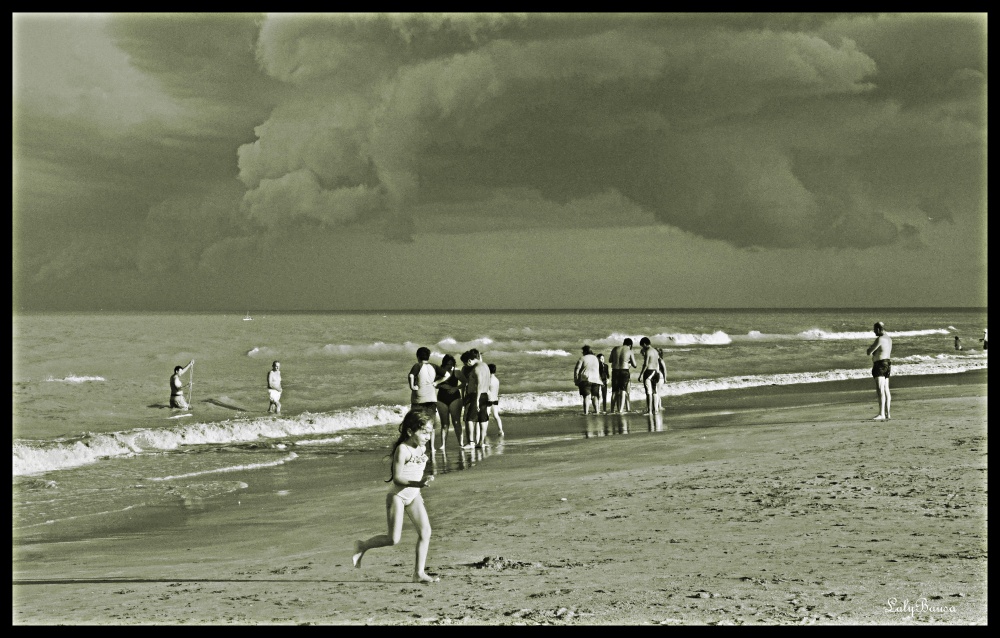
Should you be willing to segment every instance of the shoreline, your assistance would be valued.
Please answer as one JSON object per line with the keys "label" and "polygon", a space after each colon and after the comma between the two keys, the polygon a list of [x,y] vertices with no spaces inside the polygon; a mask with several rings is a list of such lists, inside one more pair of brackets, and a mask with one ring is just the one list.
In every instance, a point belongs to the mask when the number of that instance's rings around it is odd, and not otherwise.
{"label": "shoreline", "polygon": [[[372,550],[360,571],[349,566],[353,539],[384,531],[384,465],[360,469],[378,455],[370,453],[311,459],[278,471],[253,474],[249,488],[202,509],[193,508],[169,526],[74,542],[14,545],[14,624],[811,624],[986,623],[986,550],[986,373],[957,381],[894,377],[894,419],[884,424],[869,421],[876,405],[871,380],[838,382],[842,387],[740,391],[682,405],[665,401],[665,430],[648,432],[643,415],[628,415],[629,434],[602,425],[616,418],[578,414],[503,415],[509,442],[462,471],[444,471],[424,494],[434,531],[427,568],[443,578],[430,586],[409,583],[415,534],[407,522],[400,546]],[[919,610],[920,597],[928,608],[955,607],[955,612]],[[906,605],[919,611],[887,611],[894,597],[900,610]]]}

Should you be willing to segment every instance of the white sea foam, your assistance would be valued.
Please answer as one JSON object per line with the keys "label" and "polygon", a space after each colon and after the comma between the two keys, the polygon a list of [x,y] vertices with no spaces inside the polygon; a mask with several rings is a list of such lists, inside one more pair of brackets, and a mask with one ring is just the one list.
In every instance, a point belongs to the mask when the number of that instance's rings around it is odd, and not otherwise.
{"label": "white sea foam", "polygon": [[120,458],[145,453],[175,450],[183,446],[211,444],[226,444],[318,434],[327,434],[348,429],[376,426],[401,422],[408,405],[359,407],[327,413],[304,413],[293,417],[277,419],[270,418],[238,419],[209,423],[192,423],[164,429],[139,429],[121,432],[88,435],[79,440],[43,442],[14,441],[13,446],[13,476],[29,475],[89,465],[105,458]]}
{"label": "white sea foam", "polygon": [[[869,331],[835,332],[830,332],[815,328],[797,333],[801,338],[806,339],[837,340],[874,340],[873,332]],[[923,330],[899,331],[886,331],[886,334],[894,338],[899,337],[908,337],[925,336],[937,334],[948,334],[948,329],[925,329]]]}
{"label": "white sea foam", "polygon": [[105,381],[105,378],[98,376],[79,376],[71,374],[63,378],[57,379],[50,376],[45,380],[48,382],[57,382],[77,384],[87,382],[92,382]]}
{"label": "white sea foam", "polygon": [[280,466],[299,457],[294,453],[289,453],[286,457],[274,461],[248,464],[235,465],[179,475],[160,477],[151,477],[146,480],[158,482],[180,479],[185,479],[212,474],[224,473],[257,469]]}
{"label": "white sea foam", "polygon": [[[325,356],[367,358],[387,355],[412,354],[421,346],[432,348],[432,358],[439,358],[446,353],[454,354],[475,348],[488,355],[499,356],[515,356],[519,354],[543,354],[547,356],[568,356],[545,353],[548,351],[566,351],[567,340],[559,338],[522,340],[515,337],[523,335],[535,336],[536,332],[520,330],[507,330],[514,339],[499,339],[486,335],[467,340],[460,340],[450,335],[440,339],[436,343],[394,342],[377,341],[366,343],[330,343],[304,348],[305,356]],[[631,338],[636,347],[643,336],[648,336],[655,346],[725,346],[735,342],[805,340],[870,340],[874,338],[871,331],[832,331],[817,327],[795,333],[765,333],[759,330],[750,330],[744,335],[732,335],[723,330],[701,333],[663,331],[648,335],[613,332],[602,338],[598,337],[572,340],[589,344],[597,350],[621,345],[625,338]],[[902,331],[888,331],[889,335],[895,338],[947,335],[952,328],[931,328]],[[256,346],[247,352],[248,357],[274,358],[279,355],[275,349],[264,346]],[[83,377],[86,380],[103,380]]]}
{"label": "white sea foam", "polygon": [[691,345],[695,344],[704,345],[727,345],[732,343],[731,337],[722,330],[709,334],[671,333],[661,333],[649,338],[653,345]]}

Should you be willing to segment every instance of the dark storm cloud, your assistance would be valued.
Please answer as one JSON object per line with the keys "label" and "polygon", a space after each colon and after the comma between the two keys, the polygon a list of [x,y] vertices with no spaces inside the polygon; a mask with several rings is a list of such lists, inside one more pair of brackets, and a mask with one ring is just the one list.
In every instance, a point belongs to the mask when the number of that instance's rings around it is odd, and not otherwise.
{"label": "dark storm cloud", "polygon": [[[257,54],[266,72],[299,88],[258,130],[258,141],[240,149],[241,178],[249,189],[245,204],[254,218],[271,227],[304,216],[335,225],[390,210],[395,218],[407,219],[406,209],[465,189],[527,187],[563,203],[570,195],[614,189],[651,210],[662,222],[740,246],[871,246],[896,242],[902,225],[917,213],[916,197],[898,193],[889,209],[870,194],[863,166],[878,161],[934,162],[938,147],[975,147],[981,140],[982,61],[976,58],[978,44],[927,69],[892,57],[892,44],[880,43],[889,71],[845,33],[868,37],[892,19],[878,16],[761,16],[745,22],[739,16],[699,20],[693,16],[605,19],[571,16],[533,20],[520,16],[454,18],[415,16],[301,17],[271,16],[264,25]],[[924,73],[956,88],[901,111],[891,88]],[[940,17],[949,35],[975,40],[976,20]],[[931,37],[923,23],[902,23],[889,33],[901,41]],[[925,147],[922,157],[899,156],[898,148]],[[953,39],[947,45],[961,49],[965,40]]]}
{"label": "dark storm cloud", "polygon": [[74,273],[117,273],[138,288],[185,277],[268,276],[246,263],[281,237],[382,237],[391,249],[421,233],[454,234],[534,229],[647,228],[653,224],[743,250],[933,246],[947,227],[977,225],[985,208],[986,14],[278,14],[116,14],[102,22],[69,16],[15,20],[15,221],[18,276],[37,284],[65,282],[58,294],[71,294]]}

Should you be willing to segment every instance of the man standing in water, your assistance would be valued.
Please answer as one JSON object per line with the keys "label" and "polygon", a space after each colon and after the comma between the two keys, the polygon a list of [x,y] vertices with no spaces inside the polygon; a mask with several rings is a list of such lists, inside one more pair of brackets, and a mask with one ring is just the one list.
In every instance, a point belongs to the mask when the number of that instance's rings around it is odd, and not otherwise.
{"label": "man standing in water", "polygon": [[276,414],[280,414],[281,405],[280,400],[282,392],[281,384],[280,361],[274,361],[272,367],[267,376],[267,383],[269,398],[269,405],[268,410],[269,414],[273,410]]}
{"label": "man standing in water", "polygon": [[660,361],[659,351],[651,345],[651,340],[647,337],[642,337],[640,341],[641,351],[643,358],[643,363],[639,371],[639,379],[642,383],[645,391],[647,406],[646,414],[653,415],[657,413],[658,406],[656,399],[657,385],[660,380],[659,360]]}
{"label": "man standing in water", "polygon": [[886,332],[883,322],[879,321],[874,324],[873,332],[877,335],[875,340],[867,349],[867,354],[871,356],[873,361],[872,375],[875,379],[877,384],[877,393],[879,404],[879,414],[872,420],[881,421],[890,419],[890,410],[891,398],[889,386],[889,379],[891,371],[890,357],[892,348],[892,340]]}
{"label": "man standing in water", "polygon": [[599,407],[601,382],[599,361],[589,345],[583,345],[582,350],[582,355],[576,364],[574,370],[574,381],[579,389],[583,404],[583,414],[588,414],[588,396],[593,407],[593,414],[600,413]]}
{"label": "man standing in water", "polygon": [[170,407],[182,409],[186,410],[190,408],[184,397],[183,390],[183,384],[180,377],[192,367],[195,361],[192,359],[185,367],[175,366],[173,375],[170,378]]}
{"label": "man standing in water", "polygon": [[634,344],[630,338],[625,338],[622,345],[613,347],[610,354],[611,378],[611,412],[621,412],[630,408],[628,398],[630,379],[630,369],[637,366],[632,348]]}

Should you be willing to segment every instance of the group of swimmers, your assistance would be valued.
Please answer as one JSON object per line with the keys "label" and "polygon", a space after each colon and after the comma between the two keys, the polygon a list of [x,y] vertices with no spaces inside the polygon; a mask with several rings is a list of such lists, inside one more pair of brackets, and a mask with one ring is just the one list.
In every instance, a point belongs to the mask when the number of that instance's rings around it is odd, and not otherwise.
{"label": "group of swimmers", "polygon": [[[583,414],[590,414],[590,406],[595,414],[608,411],[607,388],[609,377],[611,382],[611,413],[631,412],[629,392],[631,384],[631,368],[638,367],[634,353],[632,339],[624,338],[622,345],[613,347],[610,354],[610,365],[604,361],[604,353],[594,354],[590,345],[582,346],[583,354],[574,367],[574,382],[578,387],[583,403]],[[653,348],[649,337],[642,337],[639,342],[643,359],[637,379],[643,384],[646,396],[646,414],[654,414],[663,409],[657,386],[666,382],[667,373],[664,362],[662,348]],[[597,408],[600,400],[602,409]]]}
{"label": "group of swimmers", "polygon": [[[479,349],[471,349],[461,354],[462,367],[458,368],[454,355],[444,354],[440,366],[430,363],[430,348],[421,347],[416,350],[417,363],[411,368],[407,379],[411,393],[411,410],[421,410],[432,416],[435,426],[432,430],[428,443],[432,452],[438,449],[445,451],[448,428],[452,426],[460,447],[464,449],[483,448],[487,443],[487,435],[490,418],[496,421],[500,436],[505,436],[499,407],[499,380],[496,375],[497,365],[485,363]],[[439,446],[435,443],[436,430],[440,430],[441,441]]]}

